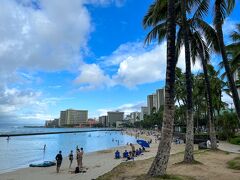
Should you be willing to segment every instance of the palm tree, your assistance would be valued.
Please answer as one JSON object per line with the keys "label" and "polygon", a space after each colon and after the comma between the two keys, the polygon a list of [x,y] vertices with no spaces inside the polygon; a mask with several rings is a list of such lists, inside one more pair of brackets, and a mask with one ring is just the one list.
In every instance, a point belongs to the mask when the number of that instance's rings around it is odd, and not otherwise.
{"label": "palm tree", "polygon": [[[162,128],[161,139],[159,145],[157,154],[148,172],[149,175],[154,176],[165,175],[170,154],[171,145],[172,139],[173,128],[174,116],[174,107],[175,109],[174,100],[174,93],[175,71],[175,61],[176,63],[175,57],[176,59],[175,52],[176,52],[175,47],[176,26],[175,19],[175,7],[174,0],[168,0],[167,3],[167,22],[166,24],[167,28],[166,33],[167,31],[167,62],[165,88],[165,98],[164,111]],[[156,1],[156,5],[161,5],[160,0]]]}
{"label": "palm tree", "polygon": [[[185,47],[186,77],[187,102],[187,123],[186,144],[184,161],[190,163],[194,161],[193,152],[193,126],[194,128],[193,121],[193,117],[192,92],[191,63],[190,58],[189,35],[189,28],[188,24],[194,24],[197,19],[199,24],[199,21],[203,24],[200,20],[208,8],[208,0],[188,0],[188,5],[185,0],[176,2],[177,21],[179,28],[177,39],[177,55],[179,55],[180,49],[183,43]],[[146,38],[145,42],[149,43],[154,38],[158,37],[158,41],[161,41],[164,37],[166,33],[166,21],[164,21],[166,18],[164,11],[166,8],[166,1],[162,1],[162,3],[156,4],[158,3],[153,4],[150,8],[147,15],[144,18],[144,27],[151,26],[155,27],[148,34]],[[193,4],[199,5],[192,19],[187,22],[186,11],[190,12],[189,7],[195,5]],[[204,25],[199,25],[199,26],[204,28],[203,31],[209,31],[209,27],[206,28],[206,22]],[[215,143],[216,141],[216,135],[215,138],[211,138]],[[213,122],[210,118],[211,124]],[[212,147],[217,147],[213,145]]]}
{"label": "palm tree", "polygon": [[225,47],[223,35],[222,26],[226,17],[227,16],[231,13],[235,6],[235,0],[215,0],[214,6],[215,8],[214,14],[215,12],[214,19],[214,25],[217,32],[218,39],[219,43],[219,46],[221,50],[221,54],[222,56],[223,62],[227,76],[229,83],[229,87],[231,91],[235,108],[238,116],[239,122],[240,120],[240,102],[236,87],[231,70],[227,56],[226,50]]}
{"label": "palm tree", "polygon": [[240,65],[240,24],[237,24],[236,27],[236,31],[233,31],[231,35],[231,39],[233,40],[233,43],[227,46],[226,47],[227,52],[230,56],[231,60],[231,67],[232,72],[236,71],[236,69],[237,71]]}
{"label": "palm tree", "polygon": [[193,156],[194,146],[193,140],[194,136],[194,130],[193,111],[192,92],[192,86],[191,67],[190,51],[189,38],[189,26],[187,25],[186,8],[187,10],[186,0],[181,0],[181,22],[182,22],[181,26],[183,35],[185,51],[185,57],[186,71],[185,75],[186,81],[187,101],[187,120],[186,139],[186,144],[185,149],[184,162],[190,163],[194,161],[194,154]]}
{"label": "palm tree", "polygon": [[209,50],[207,45],[202,38],[198,32],[199,31],[195,31],[192,35],[192,42],[194,50],[193,50],[192,54],[194,57],[195,59],[195,56],[199,56],[200,57],[203,69],[204,76],[205,82],[207,108],[208,112],[209,126],[210,131],[211,147],[213,149],[217,149],[217,144],[215,128],[214,123],[212,99],[212,95],[210,86],[210,82],[208,72],[207,66],[209,61]]}

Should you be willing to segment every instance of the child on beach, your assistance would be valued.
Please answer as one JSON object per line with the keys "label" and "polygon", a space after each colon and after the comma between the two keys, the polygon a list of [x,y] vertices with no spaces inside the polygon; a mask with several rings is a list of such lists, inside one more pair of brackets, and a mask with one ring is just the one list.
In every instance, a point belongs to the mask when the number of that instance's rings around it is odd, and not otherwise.
{"label": "child on beach", "polygon": [[72,164],[73,158],[73,151],[72,149],[69,155],[69,159],[70,163],[69,168],[70,169]]}

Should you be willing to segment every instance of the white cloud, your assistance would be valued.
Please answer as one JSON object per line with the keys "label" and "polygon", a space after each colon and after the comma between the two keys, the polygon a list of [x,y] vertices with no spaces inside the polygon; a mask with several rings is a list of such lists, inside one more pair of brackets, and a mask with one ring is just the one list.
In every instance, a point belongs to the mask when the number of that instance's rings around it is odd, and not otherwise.
{"label": "white cloud", "polygon": [[130,103],[121,105],[118,107],[114,108],[110,108],[98,109],[97,111],[99,115],[99,116],[106,115],[107,115],[107,112],[110,111],[118,111],[126,113],[124,114],[126,115],[131,113],[132,112],[136,112],[136,111],[140,112],[141,111],[141,107],[144,106],[146,106],[146,103],[144,102],[137,102],[135,103]]}
{"label": "white cloud", "polygon": [[80,72],[79,76],[75,79],[75,83],[80,84],[79,90],[90,90],[94,89],[98,87],[108,87],[113,85],[113,83],[109,76],[104,74],[104,73],[98,65],[94,64],[84,64],[80,66],[79,71]]}
{"label": "white cloud", "polygon": [[[90,64],[82,66],[80,70],[80,74],[75,81],[81,85],[87,84],[87,86],[81,86],[79,90],[91,90],[100,87],[119,85],[125,86],[131,88],[136,87],[137,85],[155,82],[165,80],[166,73],[166,42],[156,46],[152,47],[144,47],[143,44],[138,42],[134,43],[133,42],[120,45],[111,55],[107,56],[99,57],[100,65],[94,64]],[[183,47],[181,53],[179,57],[177,66],[181,68],[185,73],[185,64],[184,49]],[[117,71],[111,76],[104,72],[104,69],[108,69],[110,67],[117,67]],[[195,72],[201,70],[201,65],[198,60],[195,65],[192,65],[192,71]]]}
{"label": "white cloud", "polygon": [[91,31],[91,19],[89,14],[82,1],[76,0],[72,0],[70,4],[68,0],[62,0],[60,4],[58,0],[41,0],[39,5],[42,9],[38,10],[29,5],[25,5],[30,1],[19,1],[23,3],[12,0],[2,0],[0,10],[0,23],[5,25],[0,30],[0,38],[1,40],[0,45],[1,49],[0,54],[0,59],[4,62],[1,71],[8,71],[22,68],[29,69],[54,70],[65,69],[74,63],[76,63],[81,57],[78,50],[85,50],[88,36]]}
{"label": "white cloud", "polygon": [[23,108],[25,108],[30,105],[31,107],[40,105],[40,103],[38,99],[41,95],[41,93],[39,92],[35,92],[31,90],[28,90],[22,91],[15,88],[7,88],[2,87],[1,89],[0,96],[0,114],[4,114],[9,113],[11,114],[22,109]]}
{"label": "white cloud", "polygon": [[[111,55],[102,57],[100,58],[101,62],[102,70],[97,64],[88,65],[95,67],[94,74],[95,78],[88,76],[83,77],[84,81],[79,81],[82,83],[97,84],[97,86],[90,86],[94,88],[98,87],[106,82],[111,82],[110,85],[120,85],[132,88],[138,85],[147,83],[151,83],[164,80],[165,79],[166,63],[166,42],[156,46],[148,48],[144,47],[142,43],[136,42],[138,43],[128,43],[120,45]],[[179,58],[177,66],[183,69],[183,73],[185,71],[185,67],[184,48],[183,48]],[[105,68],[109,68],[110,67],[117,67],[117,71],[110,77],[103,72]],[[192,67],[192,71],[195,72],[201,70],[201,66],[199,62],[198,62]],[[81,74],[78,78],[82,76]]]}
{"label": "white cloud", "polygon": [[[34,90],[24,90],[23,88],[32,83],[41,83],[44,81],[40,78],[35,76],[39,74],[30,72],[43,71],[55,71],[75,69],[82,63],[82,57],[89,51],[87,46],[89,35],[93,29],[91,21],[91,17],[86,5],[89,4],[93,5],[96,4],[103,6],[111,4],[118,6],[123,5],[124,1],[118,0],[65,0],[40,0],[36,1],[28,0],[1,0],[0,13],[0,21],[1,25],[0,32],[0,58],[1,62],[0,71],[0,115],[4,113],[15,113],[20,110],[24,115],[31,114],[31,117],[43,117],[42,115],[50,102],[44,102],[41,96],[41,92],[34,92]],[[10,87],[17,87],[18,84],[22,88],[7,88]],[[58,88],[61,86],[57,85],[51,88]],[[97,80],[93,81],[91,83],[97,83]],[[105,77],[101,77],[103,82]],[[79,80],[84,81],[81,77]]]}

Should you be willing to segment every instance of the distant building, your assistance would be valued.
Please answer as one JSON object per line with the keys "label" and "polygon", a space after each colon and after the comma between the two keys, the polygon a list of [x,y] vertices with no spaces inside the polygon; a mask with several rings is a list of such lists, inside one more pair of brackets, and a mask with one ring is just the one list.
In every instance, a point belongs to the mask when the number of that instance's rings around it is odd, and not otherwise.
{"label": "distant building", "polygon": [[140,112],[133,112],[131,113],[130,114],[130,123],[134,124],[136,121],[140,121]]}
{"label": "distant building", "polygon": [[240,68],[234,72],[233,76],[234,80],[236,83],[236,85],[239,97],[240,97]]}
{"label": "distant building", "polygon": [[150,115],[152,113],[154,112],[152,111],[157,112],[160,108],[160,107],[164,105],[165,94],[163,93],[165,93],[164,89],[158,89],[155,91],[157,92],[147,96],[147,101],[148,115]]}
{"label": "distant building", "polygon": [[148,115],[150,115],[155,108],[156,110],[156,97],[153,97],[157,95],[155,94],[151,94],[153,95],[148,95],[147,98],[147,103],[148,111]]}
{"label": "distant building", "polygon": [[109,126],[108,121],[108,117],[106,116],[100,116],[99,119],[99,123],[104,127],[108,127]]}
{"label": "distant building", "polygon": [[91,119],[88,119],[87,123],[89,127],[95,126],[99,123],[95,120],[97,119],[89,118]]}
{"label": "distant building", "polygon": [[68,109],[64,111],[61,111],[60,114],[60,126],[69,126],[67,125],[73,126],[77,126],[81,124],[87,124],[88,116],[88,111],[86,110],[78,110]]}
{"label": "distant building", "polygon": [[161,108],[160,107],[164,105],[165,94],[165,90],[163,89],[157,89],[156,92],[157,100],[157,104],[156,109],[157,111]]}
{"label": "distant building", "polygon": [[116,122],[119,121],[123,121],[124,117],[124,112],[120,112],[116,111],[117,112],[107,112],[108,116],[108,122],[109,126],[107,127],[111,127],[115,126]]}
{"label": "distant building", "polygon": [[123,121],[116,121],[116,128],[119,128],[124,127],[125,122]]}
{"label": "distant building", "polygon": [[147,115],[148,113],[148,107],[141,107],[140,118],[141,121],[144,120],[144,115]]}
{"label": "distant building", "polygon": [[53,120],[49,120],[45,121],[45,127],[59,127],[59,119],[55,119]]}

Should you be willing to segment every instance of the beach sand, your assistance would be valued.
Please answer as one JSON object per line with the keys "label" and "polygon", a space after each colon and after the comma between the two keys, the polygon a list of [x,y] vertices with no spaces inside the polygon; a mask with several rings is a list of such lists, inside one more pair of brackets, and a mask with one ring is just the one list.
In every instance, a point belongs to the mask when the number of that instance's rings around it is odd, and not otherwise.
{"label": "beach sand", "polygon": [[[129,152],[131,150],[131,146],[122,146],[124,147],[119,147],[111,149],[96,152],[87,154],[84,155],[83,162],[84,169],[86,169],[86,173],[73,174],[69,171],[68,165],[69,167],[69,162],[68,158],[64,158],[62,165],[60,169],[60,173],[56,174],[56,166],[44,168],[38,168],[40,167],[32,168],[25,168],[21,169],[11,172],[0,174],[0,179],[3,180],[60,180],[64,180],[68,179],[75,180],[75,179],[80,180],[91,180],[96,178],[110,171],[115,167],[126,160],[122,159],[114,159],[114,151],[118,150],[123,153],[126,148]],[[135,160],[141,160],[150,158],[155,156],[158,147],[158,143],[151,143],[151,148],[147,148],[149,151],[140,156],[135,158]],[[173,144],[171,152],[172,154],[184,151],[184,144],[178,145]],[[76,165],[76,160],[74,160],[72,165],[72,169],[69,170],[74,172]],[[135,145],[136,149],[140,147],[139,145]],[[152,138],[150,135],[148,138]],[[143,137],[146,139],[148,137]]]}

